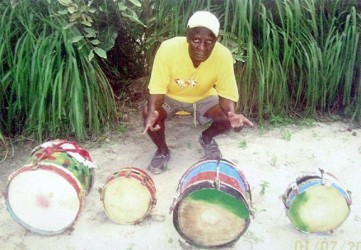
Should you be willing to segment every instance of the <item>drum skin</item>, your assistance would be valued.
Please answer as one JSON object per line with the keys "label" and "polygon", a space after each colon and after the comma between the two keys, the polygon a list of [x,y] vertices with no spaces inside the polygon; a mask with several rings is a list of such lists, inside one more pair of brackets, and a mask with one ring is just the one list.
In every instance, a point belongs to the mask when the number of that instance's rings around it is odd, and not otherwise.
{"label": "drum skin", "polygon": [[295,183],[291,183],[283,196],[283,202],[286,208],[287,215],[293,225],[300,231],[308,233],[320,233],[331,232],[342,225],[349,215],[350,213],[350,206],[352,202],[350,193],[339,184],[337,179],[333,175],[326,173],[321,177],[314,173],[312,174],[298,177]]}
{"label": "drum skin", "polygon": [[28,162],[23,166],[9,176],[7,186],[5,192],[5,197],[7,209],[15,221],[29,231],[35,233],[43,235],[51,235],[63,233],[65,231],[72,228],[84,207],[84,203],[85,195],[89,193],[92,187],[94,171],[94,165],[87,151],[79,147],[75,142],[63,140],[54,140],[42,144],[34,149]]}
{"label": "drum skin", "polygon": [[189,168],[180,181],[178,188],[179,193],[173,208],[173,224],[180,235],[188,242],[196,247],[215,248],[230,246],[234,244],[246,231],[250,223],[250,216],[251,196],[249,186],[242,173],[229,161],[222,159],[220,161],[214,160],[209,160],[201,161]]}
{"label": "drum skin", "polygon": [[132,167],[125,167],[109,176],[104,186],[100,191],[100,200],[102,201],[105,213],[113,221],[120,224],[137,224],[144,220],[147,215],[149,214],[156,203],[156,189],[153,180],[146,172],[141,169]]}

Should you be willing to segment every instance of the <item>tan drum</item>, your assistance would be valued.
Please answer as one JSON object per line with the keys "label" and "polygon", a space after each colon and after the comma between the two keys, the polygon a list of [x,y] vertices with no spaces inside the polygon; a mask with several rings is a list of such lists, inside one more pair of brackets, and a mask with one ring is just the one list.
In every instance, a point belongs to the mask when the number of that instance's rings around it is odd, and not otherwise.
{"label": "tan drum", "polygon": [[100,198],[103,203],[105,212],[110,219],[120,224],[135,224],[141,222],[150,212],[156,203],[156,190],[152,178],[144,171],[138,168],[128,167],[130,168],[124,168],[119,171],[114,173],[108,177],[105,186],[100,191]]}

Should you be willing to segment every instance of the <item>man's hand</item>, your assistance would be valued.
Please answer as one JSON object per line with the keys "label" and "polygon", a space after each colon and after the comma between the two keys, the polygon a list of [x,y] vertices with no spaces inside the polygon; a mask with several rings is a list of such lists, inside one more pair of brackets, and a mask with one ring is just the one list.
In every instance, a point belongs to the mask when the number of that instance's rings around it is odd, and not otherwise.
{"label": "man's hand", "polygon": [[240,128],[244,126],[254,126],[254,124],[248,119],[241,114],[237,114],[233,112],[229,111],[231,112],[228,112],[228,119],[230,123],[233,128]]}
{"label": "man's hand", "polygon": [[149,113],[144,125],[145,129],[144,128],[143,134],[146,134],[148,130],[154,132],[152,131],[156,131],[160,129],[160,125],[158,123],[155,127],[154,125],[156,121],[159,116],[159,115],[158,111],[154,111],[153,113]]}

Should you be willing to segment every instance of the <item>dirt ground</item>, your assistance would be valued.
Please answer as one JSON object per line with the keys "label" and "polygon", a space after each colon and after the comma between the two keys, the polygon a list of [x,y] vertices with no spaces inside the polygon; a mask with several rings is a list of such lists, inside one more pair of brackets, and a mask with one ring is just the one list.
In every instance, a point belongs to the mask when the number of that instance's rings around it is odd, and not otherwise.
{"label": "dirt ground", "polygon": [[[246,128],[239,132],[232,131],[216,139],[223,154],[223,158],[232,162],[241,170],[250,186],[254,214],[246,231],[234,244],[223,249],[343,249],[361,249],[361,187],[360,183],[361,155],[361,129],[352,127],[343,123],[315,123],[283,126],[270,129],[260,127]],[[109,175],[125,167],[135,167],[145,170],[155,150],[154,146],[147,136],[142,135],[142,126],[139,120],[134,120],[125,133],[110,134],[99,141],[80,145],[89,152],[96,167],[94,175],[94,184],[90,193],[86,196],[84,209],[72,228],[60,234],[48,236],[30,232],[16,222],[8,211],[5,203],[7,179],[10,174],[24,165],[29,158],[34,143],[30,142],[15,145],[5,161],[0,162],[1,175],[0,189],[4,192],[0,193],[0,249],[69,249],[80,250],[113,249],[198,249],[185,241],[177,231],[173,222],[173,213],[169,211],[179,196],[176,190],[184,173],[204,156],[203,150],[198,142],[198,136],[204,127],[198,126],[194,127],[190,116],[178,116],[167,123],[167,140],[172,152],[167,171],[159,175],[149,174],[156,187],[156,205],[141,223],[134,225],[125,225],[114,222],[104,212],[104,203],[100,199],[99,189],[103,188]],[[352,199],[351,212],[342,224],[330,233],[305,233],[297,230],[286,215],[286,211],[282,198],[288,187],[296,178],[307,173],[318,173],[319,167],[333,174],[345,190],[350,191]],[[325,218],[331,225],[335,218]],[[307,209],[317,211],[317,207]]]}

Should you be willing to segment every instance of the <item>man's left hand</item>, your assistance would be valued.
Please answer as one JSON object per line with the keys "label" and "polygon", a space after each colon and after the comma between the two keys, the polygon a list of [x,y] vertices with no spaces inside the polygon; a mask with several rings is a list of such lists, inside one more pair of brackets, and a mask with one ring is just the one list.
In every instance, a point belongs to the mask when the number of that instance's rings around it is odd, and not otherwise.
{"label": "man's left hand", "polygon": [[241,114],[237,114],[233,112],[229,111],[231,112],[228,112],[228,119],[230,123],[233,128],[240,128],[246,126],[254,126],[254,124],[247,118]]}

